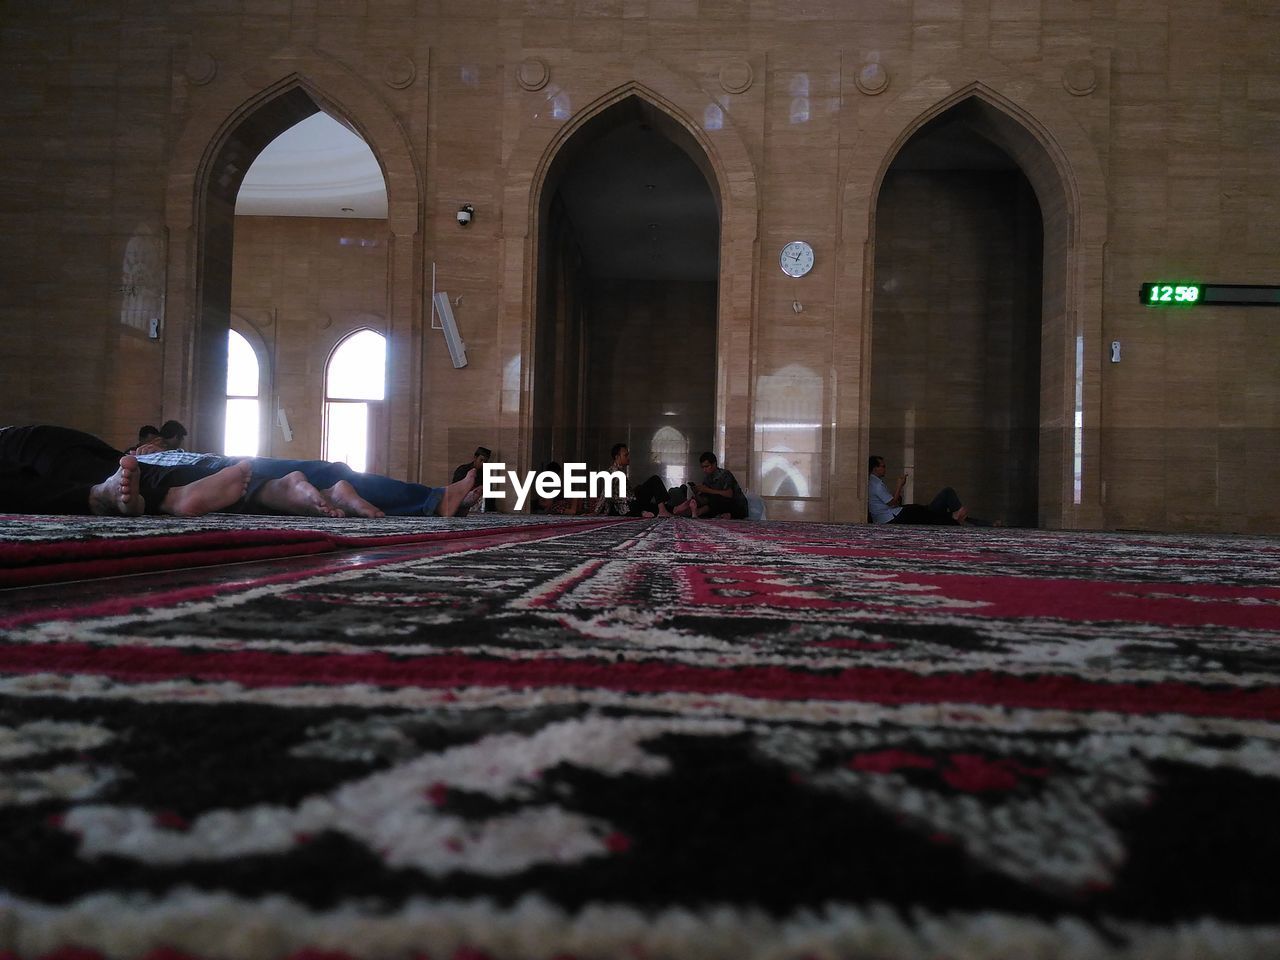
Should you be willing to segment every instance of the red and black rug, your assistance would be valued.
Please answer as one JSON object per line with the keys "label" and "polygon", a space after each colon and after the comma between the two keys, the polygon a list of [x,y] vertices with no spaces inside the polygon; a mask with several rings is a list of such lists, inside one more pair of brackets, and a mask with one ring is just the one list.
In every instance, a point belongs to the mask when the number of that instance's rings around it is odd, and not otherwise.
{"label": "red and black rug", "polygon": [[404,517],[327,519],[213,513],[199,518],[143,517],[89,517],[0,515],[0,588],[327,553],[347,549],[464,538],[515,525],[557,530],[574,523],[601,523],[601,518],[548,518],[494,513],[455,518]]}
{"label": "red and black rug", "polygon": [[658,521],[493,530],[484,536],[419,542],[353,557],[329,555],[160,584],[108,579],[50,598],[51,588],[0,591],[0,949],[15,958],[492,958],[1107,958],[1280,957],[1280,544],[1271,539]]}

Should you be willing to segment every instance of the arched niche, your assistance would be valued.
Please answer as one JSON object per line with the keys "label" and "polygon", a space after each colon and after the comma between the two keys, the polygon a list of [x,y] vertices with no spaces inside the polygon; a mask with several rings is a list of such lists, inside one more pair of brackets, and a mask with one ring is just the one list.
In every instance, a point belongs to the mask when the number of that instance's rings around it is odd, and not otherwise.
{"label": "arched niche", "polygon": [[385,446],[388,451],[388,469],[402,476],[416,477],[419,471],[416,424],[420,410],[421,311],[414,294],[413,266],[422,215],[420,174],[402,124],[373,89],[344,66],[311,50],[289,49],[237,71],[219,71],[219,80],[191,94],[190,116],[172,155],[167,197],[167,217],[170,234],[168,307],[164,348],[165,406],[180,408],[193,428],[194,442],[207,446],[221,436],[221,404],[210,403],[225,377],[225,335],[230,313],[230,272],[235,196],[251,162],[273,138],[299,121],[322,110],[354,130],[368,144],[382,170],[388,197],[387,314],[390,352]]}
{"label": "arched niche", "polygon": [[833,477],[857,477],[859,481],[845,485],[832,505],[835,519],[862,520],[866,515],[865,461],[869,451],[872,319],[875,307],[876,207],[885,175],[903,147],[925,126],[959,106],[975,130],[1009,155],[1027,177],[1039,202],[1044,228],[1039,421],[1039,523],[1047,527],[1089,527],[1100,523],[1098,446],[1101,348],[1101,280],[1106,211],[1104,178],[1088,135],[1069,112],[1037,92],[1037,84],[1013,76],[1003,64],[987,62],[984,80],[959,83],[946,79],[949,71],[974,73],[973,65],[953,64],[900,93],[864,122],[868,135],[859,140],[844,193],[843,218],[844,250],[838,296],[846,311],[860,317],[860,334],[837,368],[837,377],[857,384],[857,391],[841,390],[836,415],[844,439],[832,456]]}
{"label": "arched niche", "polygon": [[[754,166],[743,141],[734,127],[732,106],[726,109],[693,84],[661,65],[640,57],[623,63],[578,57],[569,99],[550,89],[538,92],[554,105],[558,96],[564,109],[561,124],[527,124],[507,156],[503,202],[502,277],[499,345],[506,369],[518,362],[520,391],[504,389],[500,411],[500,429],[526,468],[531,463],[532,417],[536,352],[536,309],[538,301],[539,236],[546,182],[552,177],[562,148],[578,131],[618,104],[633,97],[653,111],[667,136],[683,145],[705,174],[719,205],[720,229],[716,340],[716,382],[714,445],[726,459],[746,470],[751,452],[751,367],[758,204]],[[573,102],[583,103],[575,112]]]}
{"label": "arched niche", "polygon": [[[682,124],[649,101],[633,94],[594,114],[560,145],[544,177],[539,203],[533,351],[531,455],[534,461],[601,462],[614,441],[627,442],[641,471],[659,470],[650,438],[664,425],[679,428],[700,450],[712,447],[715,432],[716,346],[720,198],[706,153]],[[675,471],[687,472],[691,465],[681,461]]]}

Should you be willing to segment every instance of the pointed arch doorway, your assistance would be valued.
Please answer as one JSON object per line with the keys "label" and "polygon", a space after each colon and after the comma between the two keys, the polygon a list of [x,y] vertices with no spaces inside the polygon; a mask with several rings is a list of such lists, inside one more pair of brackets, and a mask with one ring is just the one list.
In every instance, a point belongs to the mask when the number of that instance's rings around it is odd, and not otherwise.
{"label": "pointed arch doorway", "polygon": [[[272,358],[293,369],[311,369],[310,360],[299,365],[296,354],[313,349],[303,325],[319,322],[299,306],[301,299],[281,274],[271,275],[274,263],[292,260],[307,263],[331,254],[323,241],[332,233],[338,246],[374,247],[343,255],[368,261],[375,273],[391,275],[392,246],[386,211],[388,195],[386,175],[370,141],[344,112],[296,74],[257,94],[234,110],[210,141],[197,170],[193,213],[196,269],[192,321],[184,338],[184,388],[196,443],[207,449],[218,449],[224,411],[212,402],[216,383],[226,377],[226,333],[233,310],[232,278],[238,214],[259,255],[243,254],[262,267],[261,275],[249,278],[254,301],[256,322],[267,324],[272,342]],[[278,392],[268,400],[289,407],[291,425],[301,427],[305,456],[319,456],[324,391],[308,381],[295,384],[276,378]],[[256,160],[264,156],[312,165],[281,181],[274,167],[262,176],[250,172]],[[329,317],[334,328],[320,348],[331,347],[361,318],[342,314]],[[387,430],[384,422],[370,443],[380,465],[386,458]],[[392,312],[392,303],[376,297],[366,312],[385,317]],[[353,143],[364,152],[357,169],[352,163]],[[339,144],[333,134],[317,133],[321,126],[346,138]],[[299,149],[317,150],[315,157],[301,158]],[[280,152],[286,136],[292,139],[290,149]],[[269,427],[275,424],[274,407],[266,419]],[[285,397],[279,391],[288,387],[295,396]],[[329,179],[316,180],[318,170]]]}
{"label": "pointed arch doorway", "polygon": [[645,98],[630,94],[588,118],[564,141],[547,168],[538,201],[538,251],[532,349],[530,460],[534,466],[553,460],[601,465],[615,441],[629,444],[637,478],[655,471],[674,483],[692,475],[693,466],[672,451],[688,451],[686,459],[714,446],[716,413],[720,227],[720,201],[708,157],[694,136],[678,121]]}
{"label": "pointed arch doorway", "polygon": [[874,281],[871,316],[869,450],[911,477],[906,498],[927,502],[941,486],[954,486],[974,513],[1020,526],[1058,526],[1080,489],[1080,375],[1068,376],[1082,346],[1068,328],[1066,309],[1070,244],[1070,191],[1048,151],[1022,122],[981,96],[967,96],[922,119],[886,168],[876,199]]}

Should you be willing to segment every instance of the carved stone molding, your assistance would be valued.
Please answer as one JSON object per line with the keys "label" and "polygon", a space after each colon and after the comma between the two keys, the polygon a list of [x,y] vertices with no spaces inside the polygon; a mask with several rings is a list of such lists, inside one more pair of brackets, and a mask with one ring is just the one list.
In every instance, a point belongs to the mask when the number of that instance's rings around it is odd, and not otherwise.
{"label": "carved stone molding", "polygon": [[538,57],[529,57],[522,61],[516,69],[516,80],[522,88],[528,91],[536,91],[544,87],[549,79],[549,67],[545,60]]}
{"label": "carved stone molding", "polygon": [[876,62],[868,62],[861,67],[855,78],[855,84],[862,93],[871,96],[879,94],[885,91],[889,84],[889,75],[882,65]]}
{"label": "carved stone molding", "polygon": [[751,87],[754,77],[751,65],[744,60],[733,60],[723,65],[719,74],[719,82],[724,91],[731,94],[741,94]]}
{"label": "carved stone molding", "polygon": [[1074,96],[1085,96],[1092,93],[1096,89],[1097,83],[1097,74],[1092,62],[1081,60],[1070,63],[1064,68],[1062,78],[1063,85],[1067,92]]}
{"label": "carved stone molding", "polygon": [[395,89],[403,89],[413,84],[416,78],[416,64],[412,59],[406,56],[402,56],[391,60],[384,65],[382,76],[383,81],[386,85]]}
{"label": "carved stone molding", "polygon": [[205,85],[213,81],[217,73],[217,62],[213,56],[204,51],[192,51],[183,70],[190,82],[196,85]]}

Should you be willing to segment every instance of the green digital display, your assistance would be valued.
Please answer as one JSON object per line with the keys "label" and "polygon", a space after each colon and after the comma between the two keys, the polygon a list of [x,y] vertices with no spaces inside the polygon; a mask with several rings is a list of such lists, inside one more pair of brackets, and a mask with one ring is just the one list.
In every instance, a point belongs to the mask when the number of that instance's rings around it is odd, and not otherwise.
{"label": "green digital display", "polygon": [[1141,284],[1140,297],[1141,302],[1150,306],[1191,306],[1203,302],[1204,289],[1202,284],[1163,282]]}

